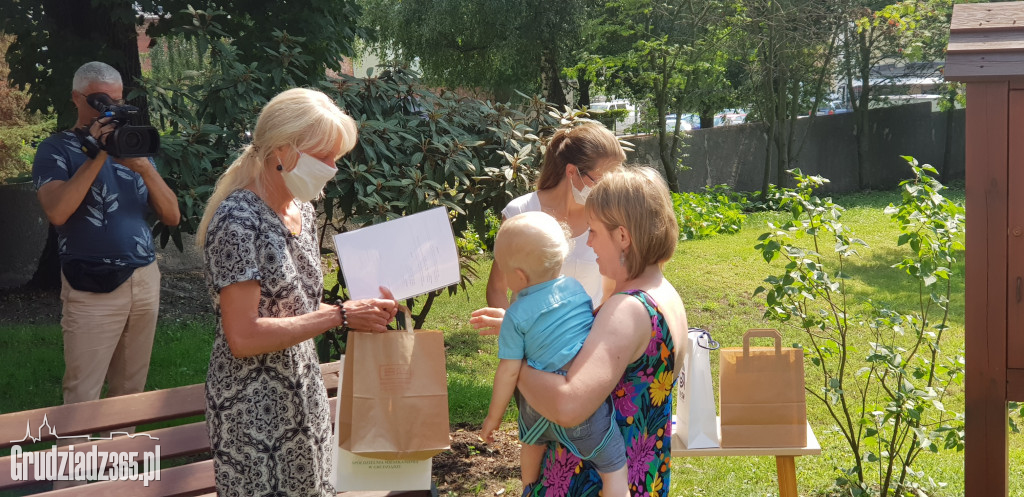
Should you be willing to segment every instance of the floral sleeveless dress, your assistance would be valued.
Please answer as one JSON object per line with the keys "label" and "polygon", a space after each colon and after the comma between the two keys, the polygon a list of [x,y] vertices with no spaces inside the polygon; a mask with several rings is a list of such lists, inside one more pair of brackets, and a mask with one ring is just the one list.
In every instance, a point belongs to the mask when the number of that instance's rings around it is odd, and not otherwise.
{"label": "floral sleeveless dress", "polygon": [[[665,319],[653,298],[642,290],[633,290],[623,293],[636,297],[645,305],[651,318],[651,337],[646,350],[640,358],[629,365],[612,394],[616,411],[616,421],[625,440],[629,489],[632,496],[659,497],[667,495],[669,489],[671,466],[672,408],[675,380],[675,347]],[[599,495],[601,488],[600,475],[589,462],[583,461],[557,443],[551,443],[542,466],[542,474],[538,482],[524,489],[523,496],[565,497],[586,497]]]}

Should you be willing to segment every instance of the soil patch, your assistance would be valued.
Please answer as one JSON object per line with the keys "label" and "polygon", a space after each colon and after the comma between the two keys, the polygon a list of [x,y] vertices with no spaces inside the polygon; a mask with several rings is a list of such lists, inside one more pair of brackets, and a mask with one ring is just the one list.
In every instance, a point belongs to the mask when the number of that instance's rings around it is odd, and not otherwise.
{"label": "soil patch", "polygon": [[[211,314],[213,311],[202,270],[180,270],[170,271],[162,270],[161,283],[161,302],[159,315],[161,320],[183,320]],[[59,323],[61,316],[60,290],[30,290],[21,288],[0,291],[0,325],[21,324],[36,324]]]}
{"label": "soil patch", "polygon": [[440,496],[465,496],[469,495],[486,496],[518,496],[521,491],[519,451],[519,442],[515,431],[496,431],[494,435],[495,443],[486,444],[478,436],[479,426],[459,425],[451,434],[451,449],[435,456],[433,460],[432,473]]}

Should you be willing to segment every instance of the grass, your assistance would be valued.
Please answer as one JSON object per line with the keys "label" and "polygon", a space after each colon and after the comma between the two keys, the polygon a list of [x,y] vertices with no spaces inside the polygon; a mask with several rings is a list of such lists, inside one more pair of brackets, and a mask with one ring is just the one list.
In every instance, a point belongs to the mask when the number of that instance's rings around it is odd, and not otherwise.
{"label": "grass", "polygon": [[[742,333],[751,328],[779,327],[777,323],[763,321],[763,296],[753,298],[753,292],[767,275],[779,269],[768,265],[753,248],[768,221],[782,222],[787,215],[775,213],[750,214],[740,233],[681,243],[664,273],[679,291],[687,307],[689,325],[708,329],[723,346],[740,346]],[[869,301],[881,302],[906,311],[917,304],[916,284],[890,266],[905,257],[904,250],[895,246],[899,228],[881,211],[888,203],[900,201],[898,191],[836,196],[837,203],[848,208],[841,220],[869,245],[847,269],[853,277],[848,288],[853,310],[866,313]],[[482,282],[465,294],[437,301],[425,326],[445,330],[447,336],[452,419],[480,424],[486,412],[491,378],[496,364],[493,354],[494,338],[476,336],[467,323],[469,312],[485,304]],[[764,457],[728,457],[675,459],[670,495],[704,495],[729,496],[774,495],[778,490],[773,459]],[[808,396],[808,417],[823,448],[822,456],[799,458],[797,463],[799,487],[805,495],[827,495],[834,494],[835,468],[849,465],[844,441],[831,429],[832,421],[823,405]],[[963,454],[954,452],[922,455],[915,468],[947,486],[936,494],[951,496],[963,494]],[[946,351],[963,351],[963,258],[954,281],[951,328]],[[946,401],[947,408],[963,412],[962,389]],[[788,345],[800,341],[803,333],[797,330],[781,329]],[[1022,453],[1021,436],[1011,437],[1011,456]],[[867,337],[855,337],[858,351],[867,351]],[[1024,488],[1020,481],[1011,481],[1011,495],[1019,494]],[[717,354],[712,354],[712,374],[717,390]],[[953,199],[963,201],[963,188],[949,192]],[[485,280],[489,265],[486,260],[479,271]],[[808,372],[808,384],[813,386],[813,371]]]}
{"label": "grass", "polygon": [[[738,346],[744,330],[778,325],[761,319],[763,298],[752,296],[754,290],[769,273],[779,270],[768,265],[753,248],[767,221],[783,219],[781,214],[761,213],[749,216],[740,233],[681,243],[664,271],[687,305],[689,325],[707,328],[723,346]],[[466,292],[437,299],[424,327],[445,331],[447,349],[451,424],[478,427],[486,413],[496,364],[496,337],[480,337],[468,324],[469,313],[485,304],[484,290],[490,260],[483,256],[478,268],[482,279]],[[886,204],[900,200],[897,191],[837,196],[834,200],[848,209],[842,221],[869,245],[847,270],[853,277],[849,288],[854,310],[865,311],[868,300],[883,301],[905,310],[916,304],[916,286],[889,266],[903,257],[903,251],[895,246],[898,230],[881,211]],[[0,327],[0,359],[8,372],[0,378],[0,413],[59,404],[62,370],[59,325]],[[669,496],[705,495],[728,496],[775,495],[777,491],[774,461],[769,457],[676,458]],[[161,388],[203,382],[213,337],[213,321],[206,319],[188,323],[159,323],[148,388]],[[849,464],[844,443],[831,428],[831,421],[822,405],[808,396],[808,417],[823,448],[822,456],[797,458],[798,479],[802,495],[834,495],[835,468]],[[922,455],[916,469],[947,485],[937,496],[963,495],[963,453],[943,452]],[[963,350],[963,263],[956,270],[950,335],[945,349],[950,352]],[[1024,436],[1010,436],[1011,467],[1024,459]],[[962,389],[945,402],[948,408],[963,412]],[[1024,495],[1024,479],[1011,476],[1010,495]],[[800,342],[801,334],[797,330],[782,329],[787,343]],[[717,354],[711,354],[713,375],[717,386]],[[963,201],[963,188],[951,192],[953,198]],[[865,351],[867,337],[859,337],[858,350]],[[505,419],[512,422],[515,412],[508,412]],[[808,383],[815,381],[809,372]]]}

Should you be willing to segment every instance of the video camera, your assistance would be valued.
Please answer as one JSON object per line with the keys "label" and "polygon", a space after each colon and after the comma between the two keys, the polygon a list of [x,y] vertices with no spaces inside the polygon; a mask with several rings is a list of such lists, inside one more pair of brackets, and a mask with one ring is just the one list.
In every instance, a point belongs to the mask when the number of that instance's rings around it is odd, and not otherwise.
{"label": "video camera", "polygon": [[[105,145],[99,145],[110,155],[117,158],[130,157],[141,157],[155,155],[159,150],[160,141],[159,134],[153,126],[143,126],[129,125],[130,120],[139,114],[139,108],[129,105],[117,105],[106,93],[92,93],[86,97],[87,103],[101,113],[101,118],[108,117],[115,126],[115,130],[106,140]],[[89,141],[80,136],[83,146],[83,150],[88,147],[85,141]],[[88,136],[87,132],[83,133]]]}

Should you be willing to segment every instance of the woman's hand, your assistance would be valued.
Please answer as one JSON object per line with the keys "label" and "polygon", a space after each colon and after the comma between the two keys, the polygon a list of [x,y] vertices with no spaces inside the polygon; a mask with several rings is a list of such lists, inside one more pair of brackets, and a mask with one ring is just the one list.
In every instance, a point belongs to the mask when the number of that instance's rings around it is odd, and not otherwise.
{"label": "woman's hand", "polygon": [[388,325],[395,317],[398,311],[398,305],[390,291],[384,287],[380,287],[381,293],[381,298],[354,300],[347,301],[342,304],[348,320],[348,326],[355,331],[365,331],[382,332],[386,331]]}
{"label": "woman's hand", "polygon": [[486,307],[474,311],[471,315],[470,323],[473,328],[479,330],[479,335],[497,335],[499,333],[505,312],[505,309],[494,307]]}

